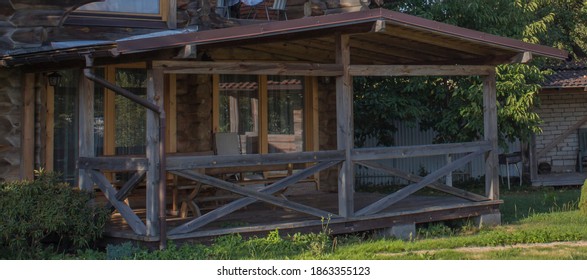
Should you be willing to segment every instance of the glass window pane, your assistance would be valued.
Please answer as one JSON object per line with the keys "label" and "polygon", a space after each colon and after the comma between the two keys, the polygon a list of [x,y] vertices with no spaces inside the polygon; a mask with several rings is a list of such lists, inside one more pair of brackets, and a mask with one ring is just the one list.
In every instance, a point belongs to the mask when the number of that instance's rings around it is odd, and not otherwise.
{"label": "glass window pane", "polygon": [[131,1],[127,0],[107,0],[103,2],[92,3],[81,6],[78,10],[83,11],[93,11],[110,12],[127,13],[150,14],[160,14],[160,7],[159,0],[135,0]]}
{"label": "glass window pane", "polygon": [[259,89],[257,76],[247,75],[240,76],[230,75],[221,75],[219,87],[220,91],[219,102],[219,132],[235,132],[240,135],[241,143],[241,152],[249,154],[258,153],[258,103]]}
{"label": "glass window pane", "polygon": [[276,153],[299,152],[304,150],[304,77],[280,76],[268,76],[268,133],[269,153]]}
{"label": "glass window pane", "polygon": [[[146,128],[146,109],[130,100],[120,95],[116,95],[115,100],[116,107],[115,110],[116,117],[115,124],[115,143],[116,155],[136,155],[145,154]],[[116,84],[139,96],[146,98],[146,82],[147,74],[145,69],[122,69],[116,69]]]}

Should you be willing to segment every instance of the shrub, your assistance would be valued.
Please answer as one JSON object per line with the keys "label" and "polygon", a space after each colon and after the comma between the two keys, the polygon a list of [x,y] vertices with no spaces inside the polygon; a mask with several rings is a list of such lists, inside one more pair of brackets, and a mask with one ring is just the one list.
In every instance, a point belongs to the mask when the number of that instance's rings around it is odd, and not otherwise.
{"label": "shrub", "polygon": [[90,202],[93,195],[78,190],[58,181],[55,174],[41,174],[33,181],[17,181],[0,183],[0,241],[0,258],[28,258],[37,259],[46,257],[46,253],[55,253],[59,251],[72,250],[86,247],[94,242],[102,233],[108,216],[105,209],[95,207]]}
{"label": "shrub", "polygon": [[579,202],[579,208],[581,212],[583,215],[587,215],[587,180],[586,180],[583,185],[581,189],[581,194]]}

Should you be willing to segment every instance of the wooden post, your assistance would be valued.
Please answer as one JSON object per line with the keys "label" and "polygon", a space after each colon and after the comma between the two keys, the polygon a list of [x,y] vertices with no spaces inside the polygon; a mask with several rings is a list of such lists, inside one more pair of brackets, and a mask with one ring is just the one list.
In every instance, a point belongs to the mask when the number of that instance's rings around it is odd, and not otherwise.
{"label": "wooden post", "polygon": [[351,158],[351,151],[354,142],[353,119],[353,102],[352,79],[349,72],[350,58],[350,50],[349,35],[336,34],[336,63],[342,65],[343,69],[343,75],[336,78],[336,101],[337,123],[337,149],[345,151],[345,158],[339,171],[338,184],[339,210],[339,215],[345,217],[352,217],[354,214],[353,191],[354,193],[354,170]]}
{"label": "wooden post", "polygon": [[532,133],[529,145],[529,165],[530,179],[531,183],[535,182],[538,178],[538,160],[536,148],[536,134]]}
{"label": "wooden post", "polygon": [[219,98],[220,92],[219,86],[220,78],[219,74],[213,74],[212,77],[212,89],[213,93],[212,98],[212,132],[215,133],[219,132],[219,127],[220,123],[219,119],[220,102]]}
{"label": "wooden post", "polygon": [[[165,178],[161,178],[160,173],[161,156],[159,144],[160,144],[160,120],[158,114],[150,110],[146,110],[147,123],[146,126],[146,155],[148,162],[148,167],[146,179],[146,218],[147,236],[154,237],[159,235],[159,230],[160,222],[158,217],[160,208],[159,203],[159,192],[160,180],[165,180]],[[164,102],[164,89],[165,85],[164,80],[163,71],[149,67],[147,70],[147,98],[148,100],[161,106]]]}
{"label": "wooden post", "polygon": [[484,139],[490,142],[492,149],[486,153],[485,164],[485,175],[486,193],[487,197],[493,200],[499,199],[499,170],[498,155],[499,151],[498,142],[497,104],[496,85],[496,76],[494,70],[490,74],[484,77],[483,88],[484,116]]}
{"label": "wooden post", "polygon": [[169,29],[176,29],[177,27],[177,0],[168,0],[168,9],[167,14],[168,12],[167,19],[167,25]]}
{"label": "wooden post", "polygon": [[35,74],[31,73],[25,73],[23,79],[23,89],[22,96],[23,94],[22,120],[21,129],[22,127],[21,142],[22,155],[21,159],[20,174],[21,179],[33,180],[34,176],[34,166],[35,136]]}
{"label": "wooden post", "polygon": [[50,171],[54,171],[54,129],[55,125],[54,116],[54,112],[55,108],[54,103],[55,88],[52,86],[46,86],[45,109],[46,107],[45,116],[45,130],[44,134],[45,140],[45,170]]}
{"label": "wooden post", "polygon": [[78,106],[77,110],[78,116],[78,159],[76,162],[78,174],[77,179],[77,186],[82,190],[90,192],[93,190],[93,185],[92,180],[86,171],[79,168],[79,157],[95,157],[94,144],[94,83],[85,77],[82,71],[80,70],[78,91]]}
{"label": "wooden post", "polygon": [[268,134],[268,122],[269,118],[268,113],[268,91],[267,84],[268,80],[266,75],[260,75],[258,81],[259,85],[258,90],[258,99],[259,107],[258,105],[259,129],[258,133],[259,151],[260,154],[267,154],[269,145]]}

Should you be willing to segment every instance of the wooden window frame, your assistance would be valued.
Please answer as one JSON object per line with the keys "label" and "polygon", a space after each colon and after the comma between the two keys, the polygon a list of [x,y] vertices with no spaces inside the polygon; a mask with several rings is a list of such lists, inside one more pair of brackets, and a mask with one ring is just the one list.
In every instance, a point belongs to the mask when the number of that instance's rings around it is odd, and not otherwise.
{"label": "wooden window frame", "polygon": [[[305,81],[304,86],[304,151],[319,151],[318,133],[314,131],[318,126],[318,86],[316,77],[304,77]],[[259,134],[258,149],[260,154],[268,154],[268,148],[268,98],[267,75],[258,75],[259,91],[259,103],[258,107],[259,113]],[[213,86],[213,98],[212,103],[213,107],[212,122],[212,130],[214,133],[219,132],[220,123],[219,110],[219,103],[220,91],[219,86],[220,78],[220,74],[213,74],[212,78]]]}
{"label": "wooden window frame", "polygon": [[175,29],[177,26],[176,20],[177,0],[159,0],[160,5],[159,14],[147,14],[133,13],[102,11],[74,11],[70,13],[64,23],[68,25],[100,26],[113,27],[124,27],[147,28],[163,29],[167,28],[171,29]]}
{"label": "wooden window frame", "polygon": [[[166,144],[166,152],[173,153],[177,151],[177,128],[176,124],[177,104],[176,100],[177,90],[177,78],[175,74],[167,74],[165,77],[165,109],[167,117]],[[54,159],[54,118],[55,102],[54,104],[55,92],[54,88],[46,83],[46,97],[44,101],[46,109],[45,130],[43,133],[45,144],[44,159],[45,170],[50,171],[54,171],[54,167],[53,163]],[[115,155],[115,123],[116,119],[115,110],[115,93],[108,89],[104,89],[104,139],[103,156]],[[146,63],[140,61],[139,63],[112,65],[104,66],[104,78],[110,82],[115,83],[115,77],[116,69],[126,69],[137,68],[146,69]]]}

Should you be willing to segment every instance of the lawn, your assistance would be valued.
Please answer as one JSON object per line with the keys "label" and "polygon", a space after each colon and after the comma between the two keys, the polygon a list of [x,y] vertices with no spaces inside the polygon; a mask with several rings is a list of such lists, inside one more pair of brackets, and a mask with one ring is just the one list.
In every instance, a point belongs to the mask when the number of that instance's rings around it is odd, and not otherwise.
{"label": "lawn", "polygon": [[275,231],[262,238],[244,239],[237,235],[219,237],[212,246],[196,245],[176,246],[172,244],[168,250],[150,252],[133,246],[129,243],[110,247],[104,252],[90,250],[82,252],[75,256],[59,256],[64,258],[99,259],[308,259],[331,260],[399,260],[422,259],[561,259],[587,259],[587,217],[579,212],[577,208],[580,190],[575,188],[559,189],[528,189],[504,193],[502,210],[504,224],[500,227],[479,230],[469,221],[463,220],[450,223],[436,223],[419,226],[416,238],[410,241],[376,237],[368,234],[339,236],[331,237],[324,233],[307,235],[281,236]]}

